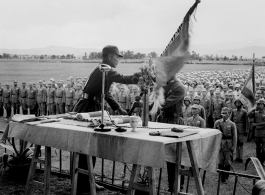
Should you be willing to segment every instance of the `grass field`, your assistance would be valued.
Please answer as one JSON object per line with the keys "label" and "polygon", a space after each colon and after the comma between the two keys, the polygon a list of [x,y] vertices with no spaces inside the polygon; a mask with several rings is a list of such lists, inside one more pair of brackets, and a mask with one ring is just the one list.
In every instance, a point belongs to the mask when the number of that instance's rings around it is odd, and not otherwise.
{"label": "grass field", "polygon": [[[55,78],[57,80],[62,79],[65,81],[70,76],[76,77],[79,76],[83,78],[88,76],[93,69],[98,63],[63,63],[57,62],[53,63],[49,62],[26,62],[28,61],[21,62],[17,62],[11,61],[13,62],[0,61],[0,81],[3,85],[7,82],[12,83],[14,79],[18,81],[20,85],[22,81],[31,82],[38,82],[41,78],[47,81],[51,78]],[[236,68],[249,68],[249,65],[229,65],[207,64],[186,64],[181,71],[186,72],[208,70],[220,70],[224,69],[228,70]],[[138,63],[120,63],[116,69],[120,73],[128,75],[138,71],[142,64]]]}

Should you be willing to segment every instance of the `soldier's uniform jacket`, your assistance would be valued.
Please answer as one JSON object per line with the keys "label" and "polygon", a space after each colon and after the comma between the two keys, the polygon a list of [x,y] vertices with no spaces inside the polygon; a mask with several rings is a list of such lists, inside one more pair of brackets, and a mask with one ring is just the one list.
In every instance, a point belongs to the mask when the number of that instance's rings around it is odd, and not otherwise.
{"label": "soldier's uniform jacket", "polygon": [[37,94],[37,101],[38,103],[42,103],[47,101],[47,92],[45,87],[42,87],[38,88],[36,92]]}
{"label": "soldier's uniform jacket", "polygon": [[265,113],[262,111],[254,111],[256,112],[252,112],[247,116],[250,118],[254,119],[254,123],[256,124],[255,131],[255,137],[265,137],[265,124],[261,124],[264,123],[265,123]]}
{"label": "soldier's uniform jacket", "polygon": [[217,98],[213,100],[212,111],[213,109],[212,116],[212,117],[217,119],[221,118],[221,111],[223,107],[225,107],[224,99],[223,101],[221,98]]}
{"label": "soldier's uniform jacket", "polygon": [[61,104],[65,103],[65,90],[61,87],[62,88],[57,88],[56,93],[55,91],[56,96],[55,103],[57,104]]}
{"label": "soldier's uniform jacket", "polygon": [[183,106],[182,109],[182,113],[185,126],[187,123],[187,119],[192,116],[191,109],[191,105],[187,106],[189,107]]}
{"label": "soldier's uniform jacket", "polygon": [[75,91],[74,96],[74,100],[73,104],[76,104],[77,102],[81,97],[83,93],[80,89],[79,91]]}
{"label": "soldier's uniform jacket", "polygon": [[20,93],[20,103],[22,104],[26,104],[27,102],[28,95],[28,91],[27,88],[21,88]]}
{"label": "soldier's uniform jacket", "polygon": [[214,125],[214,129],[219,129],[222,133],[222,145],[221,147],[224,152],[230,152],[230,150],[233,146],[235,149],[237,142],[237,131],[235,123],[233,123],[229,118],[225,121],[222,119],[217,120]]}
{"label": "soldier's uniform jacket", "polygon": [[66,88],[65,91],[65,97],[66,97],[65,101],[66,105],[73,105],[75,94],[75,90],[72,88]]}
{"label": "soldier's uniform jacket", "polygon": [[28,95],[28,103],[27,101],[28,105],[29,106],[35,106],[36,102],[37,94],[36,89],[32,88],[32,89],[29,88],[27,93]]}
{"label": "soldier's uniform jacket", "polygon": [[1,86],[0,89],[0,103],[3,103],[4,98],[3,100],[4,95],[3,97],[4,94],[4,90]]}
{"label": "soldier's uniform jacket", "polygon": [[168,81],[166,86],[164,88],[165,104],[164,102],[163,109],[165,113],[165,117],[179,117],[183,115],[183,109],[182,111],[183,102],[185,94],[185,86],[177,79],[173,79],[169,81]]}
{"label": "soldier's uniform jacket", "polygon": [[231,121],[232,121],[236,124],[237,132],[241,134],[246,133],[244,132],[248,132],[248,122],[247,111],[245,109],[241,108],[240,110],[234,109],[232,112],[230,117]]}
{"label": "soldier's uniform jacket", "polygon": [[[96,105],[95,99],[101,100],[100,99],[102,91],[102,73],[97,66],[94,71],[91,74],[89,79],[84,88],[83,93],[88,94],[89,98],[80,100],[76,106],[75,107],[74,111],[79,112],[83,112],[94,111],[99,109],[100,111],[100,107]],[[106,90],[105,99],[112,109],[113,110],[115,111],[120,108],[120,106],[114,98],[109,91],[110,87],[113,83],[113,82],[127,84],[134,84],[138,83],[138,77],[130,76],[125,76],[117,72],[112,68],[108,73],[106,76],[106,86],[105,84]]]}
{"label": "soldier's uniform jacket", "polygon": [[55,93],[55,89],[53,88],[47,88],[47,104],[51,104],[55,103],[56,94]]}
{"label": "soldier's uniform jacket", "polygon": [[127,109],[131,109],[133,104],[135,101],[135,97],[139,95],[139,94],[130,93],[128,96],[128,102],[127,100],[128,104],[127,105]]}
{"label": "soldier's uniform jacket", "polygon": [[11,102],[11,89],[5,89],[3,94],[4,98],[4,104],[10,104]]}
{"label": "soldier's uniform jacket", "polygon": [[205,110],[205,114],[207,118],[211,113],[210,110],[211,112],[211,103],[210,99],[206,96],[205,98],[202,98],[200,102],[201,106],[203,106]]}
{"label": "soldier's uniform jacket", "polygon": [[16,103],[14,104],[19,103],[20,92],[20,88],[18,87],[13,87],[11,90],[11,96],[12,98],[11,99],[12,103]]}
{"label": "soldier's uniform jacket", "polygon": [[124,94],[119,94],[118,97],[118,101],[122,109],[126,110],[127,108],[128,101],[128,97],[127,94],[123,93]]}
{"label": "soldier's uniform jacket", "polygon": [[199,114],[198,112],[199,116],[201,116],[206,122],[206,116],[204,107],[200,105],[198,105],[199,107]]}
{"label": "soldier's uniform jacket", "polygon": [[204,119],[198,115],[197,116],[193,116],[188,118],[187,120],[187,124],[188,126],[192,126],[197,127],[204,128],[206,127],[206,123]]}

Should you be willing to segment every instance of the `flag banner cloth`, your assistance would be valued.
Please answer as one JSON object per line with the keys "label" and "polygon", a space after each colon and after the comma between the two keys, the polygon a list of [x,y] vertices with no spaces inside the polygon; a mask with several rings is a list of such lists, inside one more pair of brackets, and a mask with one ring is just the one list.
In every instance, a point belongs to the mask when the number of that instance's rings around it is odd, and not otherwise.
{"label": "flag banner cloth", "polygon": [[255,106],[255,100],[253,83],[254,75],[255,74],[254,71],[254,63],[253,65],[248,78],[245,83],[245,86],[243,88],[241,92],[242,95],[246,97],[247,101],[247,105],[249,111],[250,110]]}
{"label": "flag banner cloth", "polygon": [[194,4],[189,10],[185,16],[182,23],[171,39],[169,43],[164,51],[160,57],[153,59],[153,61],[155,68],[156,81],[156,85],[155,89],[151,93],[149,101],[153,106],[150,112],[152,115],[156,114],[159,109],[161,108],[165,101],[163,87],[170,79],[175,78],[176,73],[178,73],[183,66],[187,58],[187,54],[189,46],[190,33],[190,18],[197,6],[200,1],[198,0]]}

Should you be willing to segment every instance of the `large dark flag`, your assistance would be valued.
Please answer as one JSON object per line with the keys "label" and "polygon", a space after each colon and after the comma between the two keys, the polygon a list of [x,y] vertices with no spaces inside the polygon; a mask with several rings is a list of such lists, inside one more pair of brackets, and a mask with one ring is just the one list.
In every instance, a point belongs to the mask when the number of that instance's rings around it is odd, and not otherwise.
{"label": "large dark flag", "polygon": [[188,11],[185,16],[182,23],[174,34],[169,43],[160,57],[153,59],[153,62],[155,67],[156,83],[156,88],[152,92],[149,99],[151,104],[153,104],[152,110],[149,113],[154,114],[161,108],[165,101],[163,91],[163,87],[167,81],[168,81],[178,73],[183,66],[187,57],[187,52],[189,47],[190,37],[190,19],[197,7],[198,3],[200,3],[200,0],[197,0],[193,5]]}
{"label": "large dark flag", "polygon": [[248,102],[247,103],[248,110],[251,110],[255,105],[255,97],[254,95],[255,91],[254,93],[255,84],[254,80],[255,76],[254,77],[255,73],[255,66],[253,62],[253,65],[247,80],[246,81],[244,86],[241,92],[243,96],[245,96]]}

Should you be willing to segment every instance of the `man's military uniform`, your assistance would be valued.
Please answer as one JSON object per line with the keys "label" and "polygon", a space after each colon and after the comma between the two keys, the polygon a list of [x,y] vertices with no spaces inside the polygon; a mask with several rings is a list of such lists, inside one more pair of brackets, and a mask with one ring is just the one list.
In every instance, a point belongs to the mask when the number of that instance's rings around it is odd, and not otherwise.
{"label": "man's military uniform", "polygon": [[62,111],[64,111],[63,106],[65,102],[65,91],[62,87],[58,87],[56,91],[55,90],[56,97],[55,101],[56,107],[56,114],[61,114],[65,113]]}
{"label": "man's military uniform", "polygon": [[10,118],[11,116],[11,96],[12,98],[11,94],[11,90],[12,89],[8,88],[4,90],[4,95],[3,93],[4,99],[4,107],[6,111],[6,118]]}
{"label": "man's military uniform", "polygon": [[47,103],[48,115],[54,115],[57,113],[53,112],[56,110],[54,110],[55,102],[56,95],[55,93],[55,89],[51,87],[52,88],[47,88]]}
{"label": "man's military uniform", "polygon": [[36,114],[39,115],[40,115],[40,116],[45,114],[44,109],[45,109],[45,105],[47,100],[47,92],[45,88],[46,87],[41,86],[37,89],[36,93],[37,91],[37,102],[39,110],[36,112],[40,112]]}
{"label": "man's military uniform", "polygon": [[[197,103],[199,109],[199,113],[198,113],[200,117],[202,117],[206,122],[206,116],[204,107],[200,105],[200,101],[198,105]],[[193,104],[195,104],[195,100],[197,100],[201,101],[201,97],[197,95],[195,96],[194,96],[193,100]]]}
{"label": "man's military uniform", "polygon": [[[258,110],[258,111],[254,109],[254,110],[249,113],[248,117],[252,119],[253,119],[255,128],[255,133],[256,151],[256,156],[262,164],[265,162],[265,114],[264,109],[262,110]],[[265,100],[263,99],[261,99],[257,101],[257,104],[263,104],[265,107]]]}
{"label": "man's military uniform", "polygon": [[191,100],[189,96],[186,96],[184,99],[184,101],[189,101],[190,103],[190,105],[188,106],[184,105],[182,108],[182,116],[184,121],[184,125],[187,125],[187,119],[192,116],[191,109]]}
{"label": "man's military uniform", "polygon": [[3,117],[4,111],[3,107],[4,105],[4,90],[0,85],[0,117]]}
{"label": "man's military uniform", "polygon": [[[222,139],[221,146],[219,154],[219,169],[227,171],[230,171],[233,152],[237,144],[237,131],[235,123],[232,122],[228,117],[229,113],[229,109],[225,106],[222,110],[222,112],[226,112],[227,118],[226,120],[222,119],[217,120],[214,125],[214,129],[219,129],[222,133]],[[221,178],[222,182],[226,182],[230,174],[222,173]]]}
{"label": "man's military uniform", "polygon": [[20,104],[19,100],[20,94],[20,88],[18,86],[14,86],[11,90],[11,99],[13,110],[13,114],[16,115],[14,114],[19,114],[20,112]]}
{"label": "man's military uniform", "polygon": [[127,107],[128,103],[128,97],[126,93],[125,92],[118,95],[118,101],[122,109],[127,110],[128,106]]}
{"label": "man's military uniform", "polygon": [[234,103],[234,100],[228,100],[225,104],[226,107],[229,108],[229,112],[232,113],[233,110],[237,108],[236,107]]}
{"label": "man's military uniform", "polygon": [[82,90],[77,90],[77,92],[76,90],[74,96],[75,94],[74,99],[73,105],[75,105],[81,97],[83,93]]}
{"label": "man's military uniform", "polygon": [[244,143],[246,140],[246,135],[248,132],[248,121],[247,112],[246,110],[242,108],[243,104],[242,100],[239,98],[234,101],[235,104],[238,101],[240,101],[242,105],[240,109],[235,109],[232,111],[230,119],[236,124],[237,132],[237,144],[236,157],[238,162],[242,162],[243,156],[243,147]]}
{"label": "man's military uniform", "polygon": [[[195,115],[194,115],[188,118],[187,121],[187,126],[192,126],[201,128],[205,128],[206,126],[205,120],[197,114]],[[194,104],[191,108],[193,109],[197,109],[198,113],[199,111],[199,107],[200,109],[199,105]]]}
{"label": "man's military uniform", "polygon": [[[185,87],[179,80],[174,78],[167,82],[166,86],[164,86],[164,89],[165,103],[162,108],[162,111],[163,115],[158,118],[158,121],[164,123],[176,124],[183,125],[184,123],[182,116],[182,110],[183,102],[185,94]],[[174,182],[175,174],[175,164],[173,163],[167,162],[168,182],[169,191],[172,191]],[[181,186],[185,185],[184,184],[184,176],[181,176]]]}
{"label": "man's military uniform", "polygon": [[66,108],[66,112],[68,112],[72,111],[73,107],[73,105],[75,94],[75,90],[73,88],[69,87],[68,86],[65,90],[65,99],[66,97],[65,102]]}
{"label": "man's military uniform", "polygon": [[212,109],[212,115],[214,122],[219,119],[221,119],[221,111],[224,106],[225,108],[225,105],[224,100],[223,100],[220,98],[216,98],[213,100]]}
{"label": "man's military uniform", "polygon": [[206,126],[209,127],[208,120],[209,117],[211,113],[211,103],[210,99],[206,96],[204,98],[203,96],[200,102],[201,106],[203,106],[205,110],[206,120]]}
{"label": "man's military uniform", "polygon": [[30,114],[32,114],[36,115],[36,106],[37,102],[36,101],[37,95],[36,88],[35,90],[32,86],[31,88],[29,88],[27,93],[28,95],[27,104],[29,108],[30,112]]}
{"label": "man's military uniform", "polygon": [[21,88],[20,95],[20,101],[22,109],[23,114],[26,115],[28,114],[28,109],[27,102],[28,96],[28,92],[27,88]]}

